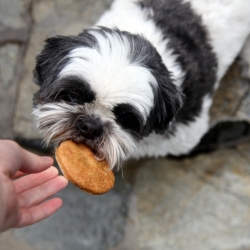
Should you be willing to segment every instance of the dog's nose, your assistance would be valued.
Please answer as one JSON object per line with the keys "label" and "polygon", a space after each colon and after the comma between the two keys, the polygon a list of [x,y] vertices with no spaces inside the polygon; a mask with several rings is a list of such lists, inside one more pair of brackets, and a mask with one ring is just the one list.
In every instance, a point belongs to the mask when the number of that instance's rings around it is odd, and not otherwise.
{"label": "dog's nose", "polygon": [[81,135],[88,139],[92,140],[101,136],[103,132],[103,128],[102,124],[95,119],[91,118],[83,118],[79,120],[79,126],[81,133]]}

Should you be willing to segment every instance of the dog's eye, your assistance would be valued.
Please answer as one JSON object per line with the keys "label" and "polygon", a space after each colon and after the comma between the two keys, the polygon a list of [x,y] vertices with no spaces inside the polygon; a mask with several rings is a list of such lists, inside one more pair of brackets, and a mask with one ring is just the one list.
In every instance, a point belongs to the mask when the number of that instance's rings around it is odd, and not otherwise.
{"label": "dog's eye", "polygon": [[61,100],[63,100],[67,102],[70,102],[75,103],[79,101],[79,97],[76,93],[65,91],[61,91],[58,96],[57,98]]}
{"label": "dog's eye", "polygon": [[140,123],[136,116],[132,113],[126,112],[116,113],[116,118],[118,122],[119,123],[126,129],[132,130],[138,132],[138,130],[140,127]]}
{"label": "dog's eye", "polygon": [[117,117],[119,121],[124,128],[129,129],[135,131],[137,131],[139,127],[139,122],[136,116],[131,113],[123,112],[122,113],[117,116],[119,117]]}
{"label": "dog's eye", "polygon": [[68,93],[68,95],[67,96],[70,101],[71,102],[75,102],[79,99],[77,94],[72,93]]}
{"label": "dog's eye", "polygon": [[115,116],[116,120],[116,122],[122,126],[124,128],[131,131],[131,132],[135,132],[138,134],[140,134],[142,127],[142,125],[143,121],[141,116],[137,109],[131,105],[126,103],[122,103],[124,104],[118,104],[118,105],[114,107],[113,112]]}

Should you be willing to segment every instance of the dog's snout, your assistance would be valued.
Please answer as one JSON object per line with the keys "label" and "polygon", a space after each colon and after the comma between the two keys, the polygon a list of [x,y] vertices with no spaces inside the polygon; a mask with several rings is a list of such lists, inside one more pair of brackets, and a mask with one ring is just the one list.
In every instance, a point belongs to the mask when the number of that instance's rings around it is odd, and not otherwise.
{"label": "dog's snout", "polygon": [[85,137],[87,139],[92,139],[90,140],[97,138],[101,136],[103,132],[103,128],[102,124],[95,119],[91,118],[82,118],[84,119],[79,119],[79,128],[81,132],[81,135]]}

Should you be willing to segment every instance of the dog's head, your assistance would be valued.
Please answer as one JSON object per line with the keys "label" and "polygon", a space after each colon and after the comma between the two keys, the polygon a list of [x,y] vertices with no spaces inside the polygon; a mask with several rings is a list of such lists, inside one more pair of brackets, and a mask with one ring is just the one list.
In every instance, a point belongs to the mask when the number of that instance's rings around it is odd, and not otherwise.
{"label": "dog's head", "polygon": [[52,143],[56,146],[61,142],[68,139],[88,145],[95,152],[97,157],[107,159],[111,167],[117,165],[136,149],[136,143],[153,131],[157,133],[163,132],[174,118],[182,104],[180,92],[172,82],[170,73],[163,64],[161,58],[154,47],[142,36],[100,27],[95,29],[89,29],[77,36],[66,37],[58,36],[47,39],[45,47],[37,57],[37,63],[34,72],[34,81],[41,87],[34,96],[34,114],[37,120],[38,128],[45,133],[45,139],[47,143]]}

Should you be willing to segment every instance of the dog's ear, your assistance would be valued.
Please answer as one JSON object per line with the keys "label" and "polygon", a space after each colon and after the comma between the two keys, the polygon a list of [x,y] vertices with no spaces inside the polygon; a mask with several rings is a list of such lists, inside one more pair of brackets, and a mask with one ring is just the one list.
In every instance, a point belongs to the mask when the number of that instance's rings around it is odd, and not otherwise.
{"label": "dog's ear", "polygon": [[151,121],[153,124],[153,130],[160,133],[160,132],[165,130],[170,122],[175,119],[176,115],[177,117],[178,112],[182,106],[183,100],[183,95],[181,91],[178,87],[174,85],[169,77],[168,77],[164,79],[158,79],[158,85],[157,87],[153,87],[154,93],[154,99],[155,101],[154,106],[151,112]]}
{"label": "dog's ear", "polygon": [[59,36],[54,36],[56,37],[52,37],[45,40],[45,45],[43,49],[36,57],[36,66],[33,72],[33,82],[38,85],[41,86],[44,84],[48,84],[49,82],[53,82],[53,80],[57,77],[59,72],[62,67],[67,61],[66,57],[67,55],[70,51],[73,46],[72,44],[73,38],[69,37]]}
{"label": "dog's ear", "polygon": [[46,85],[51,83],[57,78],[60,71],[67,63],[71,59],[67,56],[72,50],[78,47],[93,47],[97,46],[97,42],[94,36],[87,32],[89,31],[84,31],[78,36],[56,36],[49,38],[45,40],[45,45],[42,51],[37,55],[36,60],[36,66],[34,70],[33,75],[34,82],[40,86],[44,84]]}

